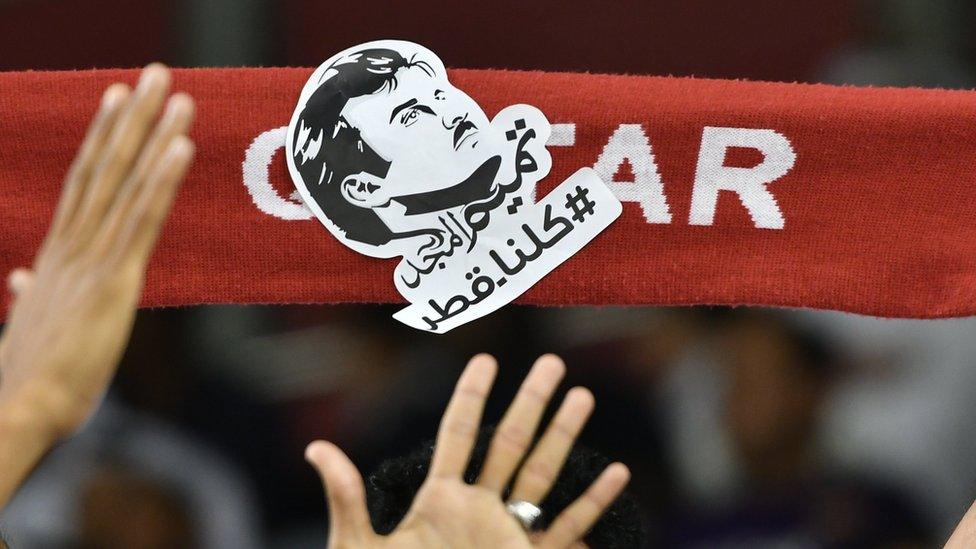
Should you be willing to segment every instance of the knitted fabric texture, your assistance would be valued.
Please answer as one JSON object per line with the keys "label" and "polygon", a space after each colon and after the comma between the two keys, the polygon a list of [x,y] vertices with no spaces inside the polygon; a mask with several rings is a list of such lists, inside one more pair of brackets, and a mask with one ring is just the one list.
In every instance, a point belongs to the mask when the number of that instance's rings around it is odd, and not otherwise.
{"label": "knitted fabric texture", "polygon": [[[517,302],[545,305],[600,304],[745,304],[833,309],[890,317],[940,317],[976,314],[976,93],[944,90],[878,89],[677,78],[454,69],[449,78],[492,115],[509,104],[526,103],[539,107],[553,123],[552,170],[536,192],[540,197],[582,166],[593,166],[624,204],[623,215],[587,246],[524,294]],[[362,257],[339,243],[299,201],[284,162],[284,131],[310,68],[175,70],[174,89],[189,92],[198,100],[198,118],[191,135],[197,144],[197,157],[151,261],[142,306],[170,306],[209,303],[401,302],[391,277],[396,261]],[[104,88],[113,81],[135,82],[135,70],[0,73],[0,270],[29,265],[49,223],[65,173]]]}

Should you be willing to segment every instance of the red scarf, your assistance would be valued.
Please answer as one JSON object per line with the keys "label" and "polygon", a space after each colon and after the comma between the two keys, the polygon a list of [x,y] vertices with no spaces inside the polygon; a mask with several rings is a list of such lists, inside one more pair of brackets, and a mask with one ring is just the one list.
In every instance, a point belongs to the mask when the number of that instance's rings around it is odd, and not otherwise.
{"label": "red scarf", "polygon": [[[537,105],[554,124],[553,169],[537,193],[541,196],[580,167],[594,165],[624,203],[624,214],[601,235],[521,297],[519,302],[547,305],[592,304],[754,304],[835,309],[892,317],[934,317],[976,314],[976,93],[938,90],[876,89],[676,78],[455,69],[449,78],[491,114],[512,103]],[[152,261],[142,305],[166,306],[208,303],[400,302],[391,277],[397,260],[374,260],[345,248],[294,199],[283,156],[283,133],[309,69],[177,69],[174,88],[191,93],[198,101],[197,157]],[[49,223],[63,177],[104,88],[114,80],[135,81],[135,70],[0,73],[0,271],[29,264]]]}

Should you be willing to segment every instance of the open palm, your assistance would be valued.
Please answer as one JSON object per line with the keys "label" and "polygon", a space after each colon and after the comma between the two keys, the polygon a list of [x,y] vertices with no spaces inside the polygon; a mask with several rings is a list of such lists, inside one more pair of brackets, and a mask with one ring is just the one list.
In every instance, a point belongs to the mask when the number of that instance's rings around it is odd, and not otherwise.
{"label": "open palm", "polygon": [[190,163],[194,147],[186,135],[194,115],[194,101],[184,94],[169,95],[171,76],[167,68],[154,64],[144,70],[135,91],[121,83],[110,86],[69,172],[49,232],[31,266],[14,270],[8,280],[14,296],[0,343],[0,472],[0,509],[35,464],[53,443],[74,432],[95,410],[113,376],[130,333],[148,261],[177,190]]}
{"label": "open palm", "polygon": [[400,525],[388,536],[379,536],[373,531],[366,508],[362,475],[337,446],[319,440],[308,447],[307,457],[322,476],[328,497],[331,525],[329,547],[518,548],[529,547],[560,548],[582,546],[583,537],[624,488],[629,479],[629,470],[619,462],[609,466],[575,502],[565,509],[545,531],[528,532],[508,512],[502,497],[515,476],[510,501],[523,501],[538,505],[550,491],[566,458],[594,406],[593,396],[584,387],[571,389],[547,429],[524,461],[547,405],[565,372],[561,359],[549,354],[538,359],[494,434],[477,483],[467,484],[463,478],[477,436],[484,405],[498,368],[493,358],[481,354],[471,360],[458,382],[439,429],[429,475]]}

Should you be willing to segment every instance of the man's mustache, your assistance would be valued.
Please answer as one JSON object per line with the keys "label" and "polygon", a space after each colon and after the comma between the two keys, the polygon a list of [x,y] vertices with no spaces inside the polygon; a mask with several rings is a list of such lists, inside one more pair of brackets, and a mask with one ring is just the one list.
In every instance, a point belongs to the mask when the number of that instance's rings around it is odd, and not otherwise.
{"label": "man's mustache", "polygon": [[460,142],[468,130],[476,130],[477,126],[473,123],[467,120],[463,120],[457,124],[454,129],[453,141],[455,150],[459,149]]}

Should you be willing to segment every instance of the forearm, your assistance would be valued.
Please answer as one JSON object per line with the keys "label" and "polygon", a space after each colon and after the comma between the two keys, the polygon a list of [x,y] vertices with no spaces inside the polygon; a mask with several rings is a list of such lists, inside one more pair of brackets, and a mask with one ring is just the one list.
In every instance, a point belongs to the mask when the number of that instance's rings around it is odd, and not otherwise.
{"label": "forearm", "polygon": [[963,549],[971,547],[976,543],[976,503],[966,513],[946,544],[944,549]]}
{"label": "forearm", "polygon": [[74,162],[69,169],[50,230],[31,268],[16,269],[8,279],[12,296],[0,345],[0,510],[4,507],[38,462],[58,441],[78,429],[96,408],[112,378],[129,335],[151,251],[193,155],[193,144],[186,135],[195,112],[192,100],[184,94],[169,95],[171,76],[165,67],[154,64],[145,69],[135,90],[123,84],[110,85]]}
{"label": "forearm", "polygon": [[44,407],[38,400],[44,399],[39,395],[31,396],[30,392],[23,390],[20,394],[0,399],[0,511],[4,508],[37,464],[58,440],[57,430],[53,423],[45,420],[42,411]]}

